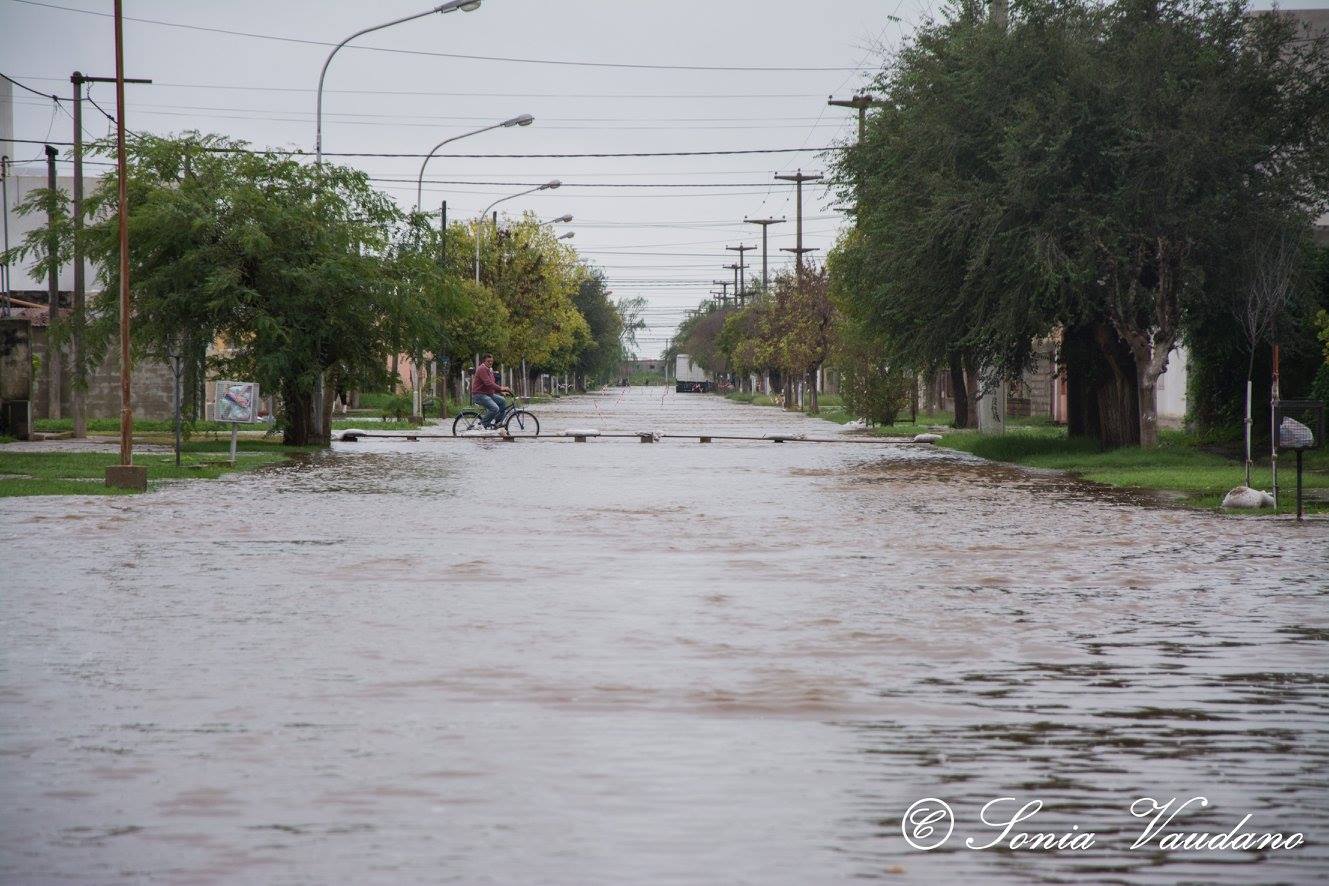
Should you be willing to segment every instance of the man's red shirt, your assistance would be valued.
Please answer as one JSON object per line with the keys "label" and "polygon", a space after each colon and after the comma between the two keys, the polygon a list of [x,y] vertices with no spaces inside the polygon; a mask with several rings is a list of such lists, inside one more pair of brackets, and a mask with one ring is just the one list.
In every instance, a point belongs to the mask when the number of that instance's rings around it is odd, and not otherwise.
{"label": "man's red shirt", "polygon": [[477,368],[472,383],[472,394],[485,395],[491,395],[500,393],[500,388],[490,367],[482,362]]}

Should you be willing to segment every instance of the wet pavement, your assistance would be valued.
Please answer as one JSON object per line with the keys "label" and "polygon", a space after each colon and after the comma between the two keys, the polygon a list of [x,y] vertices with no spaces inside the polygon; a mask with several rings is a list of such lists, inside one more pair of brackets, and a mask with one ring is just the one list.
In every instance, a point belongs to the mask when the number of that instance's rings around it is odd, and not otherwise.
{"label": "wet pavement", "polygon": [[[0,881],[18,883],[750,883],[929,882],[1312,883],[1329,876],[1329,529],[1163,508],[1054,476],[1036,476],[926,447],[754,443],[363,440],[294,466],[170,486],[145,497],[8,499],[1,502]],[[838,434],[829,423],[712,398],[636,387],[534,407],[546,428]],[[1199,797],[1209,806],[1180,815],[1165,832],[1242,830],[1306,835],[1295,850],[1259,851],[1128,849],[1147,823],[1130,815],[1133,800]],[[968,849],[998,836],[978,818],[985,802],[1006,796],[989,821],[1037,799],[1046,807],[1016,831],[1097,834],[1088,850]],[[912,848],[901,833],[904,811],[926,796],[947,800],[957,818],[952,839],[932,852]]]}

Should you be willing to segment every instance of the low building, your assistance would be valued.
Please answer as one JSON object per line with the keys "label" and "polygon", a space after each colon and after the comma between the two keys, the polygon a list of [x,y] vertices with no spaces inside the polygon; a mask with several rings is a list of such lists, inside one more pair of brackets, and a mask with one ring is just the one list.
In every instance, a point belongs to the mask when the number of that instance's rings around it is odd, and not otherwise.
{"label": "low building", "polygon": [[[0,268],[0,349],[10,348],[19,340],[37,370],[5,386],[6,399],[19,399],[13,395],[29,388],[32,420],[70,418],[73,407],[73,375],[67,346],[54,355],[49,351],[50,293],[48,280],[33,277],[34,261],[28,260]],[[15,208],[37,190],[47,188],[49,181],[41,146],[17,145],[12,140],[12,84],[0,80],[0,150],[5,156],[0,184],[3,237],[0,248],[19,246],[30,232],[42,230],[47,220],[40,214],[20,215]],[[174,380],[169,365],[160,361],[143,360],[135,364],[132,376],[134,416],[140,419],[165,419],[173,416]],[[112,347],[109,353],[89,360],[84,414],[90,419],[120,417],[119,347]],[[66,263],[57,274],[57,316],[67,316],[73,305],[74,268]],[[97,280],[96,268],[88,263],[83,271],[90,300]],[[74,185],[72,175],[56,174],[56,187],[70,195]],[[101,177],[84,173],[84,189],[88,194],[98,186]],[[60,162],[59,172],[69,171],[69,163]],[[16,372],[12,361],[5,362],[10,374]],[[14,151],[23,150],[17,162]]]}

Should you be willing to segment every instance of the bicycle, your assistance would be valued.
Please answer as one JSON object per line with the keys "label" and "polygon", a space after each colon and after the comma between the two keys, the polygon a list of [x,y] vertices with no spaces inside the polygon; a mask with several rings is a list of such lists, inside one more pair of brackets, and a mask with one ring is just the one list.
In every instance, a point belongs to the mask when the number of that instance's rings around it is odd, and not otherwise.
{"label": "bicycle", "polygon": [[518,400],[514,396],[496,422],[487,426],[483,421],[483,411],[475,407],[468,407],[459,412],[453,422],[452,431],[455,437],[471,431],[484,429],[489,430],[503,429],[507,435],[515,437],[539,437],[540,427],[537,417],[529,411],[519,408]]}

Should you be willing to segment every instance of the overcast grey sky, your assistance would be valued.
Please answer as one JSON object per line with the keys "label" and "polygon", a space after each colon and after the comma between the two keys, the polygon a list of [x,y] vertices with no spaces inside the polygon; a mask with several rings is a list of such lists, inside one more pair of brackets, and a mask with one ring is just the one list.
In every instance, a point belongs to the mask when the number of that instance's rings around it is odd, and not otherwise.
{"label": "overcast grey sky", "polygon": [[[479,11],[419,19],[363,38],[361,45],[409,52],[346,48],[329,67],[324,104],[325,152],[423,153],[443,138],[523,113],[536,115],[535,126],[489,132],[447,147],[458,153],[603,153],[825,147],[852,135],[851,112],[826,106],[827,94],[848,97],[889,49],[940,4],[914,0],[486,0]],[[446,198],[452,218],[473,215],[499,196],[521,190],[519,184],[562,178],[565,187],[506,203],[507,211],[535,210],[543,219],[574,213],[575,245],[585,258],[604,269],[616,296],[646,295],[651,327],[641,336],[642,356],[656,355],[686,309],[697,305],[736,257],[723,246],[760,243],[758,227],[742,224],[743,217],[790,216],[790,223],[771,228],[772,269],[792,260],[776,248],[794,244],[792,187],[771,180],[776,172],[824,170],[826,158],[812,153],[593,159],[435,159],[429,166],[424,202],[433,210]],[[314,147],[314,90],[327,47],[251,35],[335,42],[364,27],[427,9],[438,0],[266,0],[125,0],[125,15],[140,20],[126,22],[127,75],[153,78],[154,86],[129,87],[129,128],[163,134],[192,129],[221,133],[262,146]],[[0,70],[42,91],[70,95],[69,73],[113,75],[111,0],[0,0]],[[71,120],[48,101],[15,91],[15,137],[69,141]],[[406,209],[414,203],[418,159],[338,158],[369,172]],[[822,189],[810,188],[805,208],[807,245],[826,250],[842,223]],[[107,121],[94,112],[84,116],[89,135],[105,135]],[[98,84],[91,96],[113,113],[113,87]],[[760,273],[760,251],[747,254],[752,273]],[[784,70],[679,70],[687,66]],[[1307,0],[1294,6],[1323,8],[1329,0]],[[513,58],[600,64],[524,63]],[[504,61],[460,58],[456,55],[503,57]],[[199,29],[248,32],[246,36]]]}

